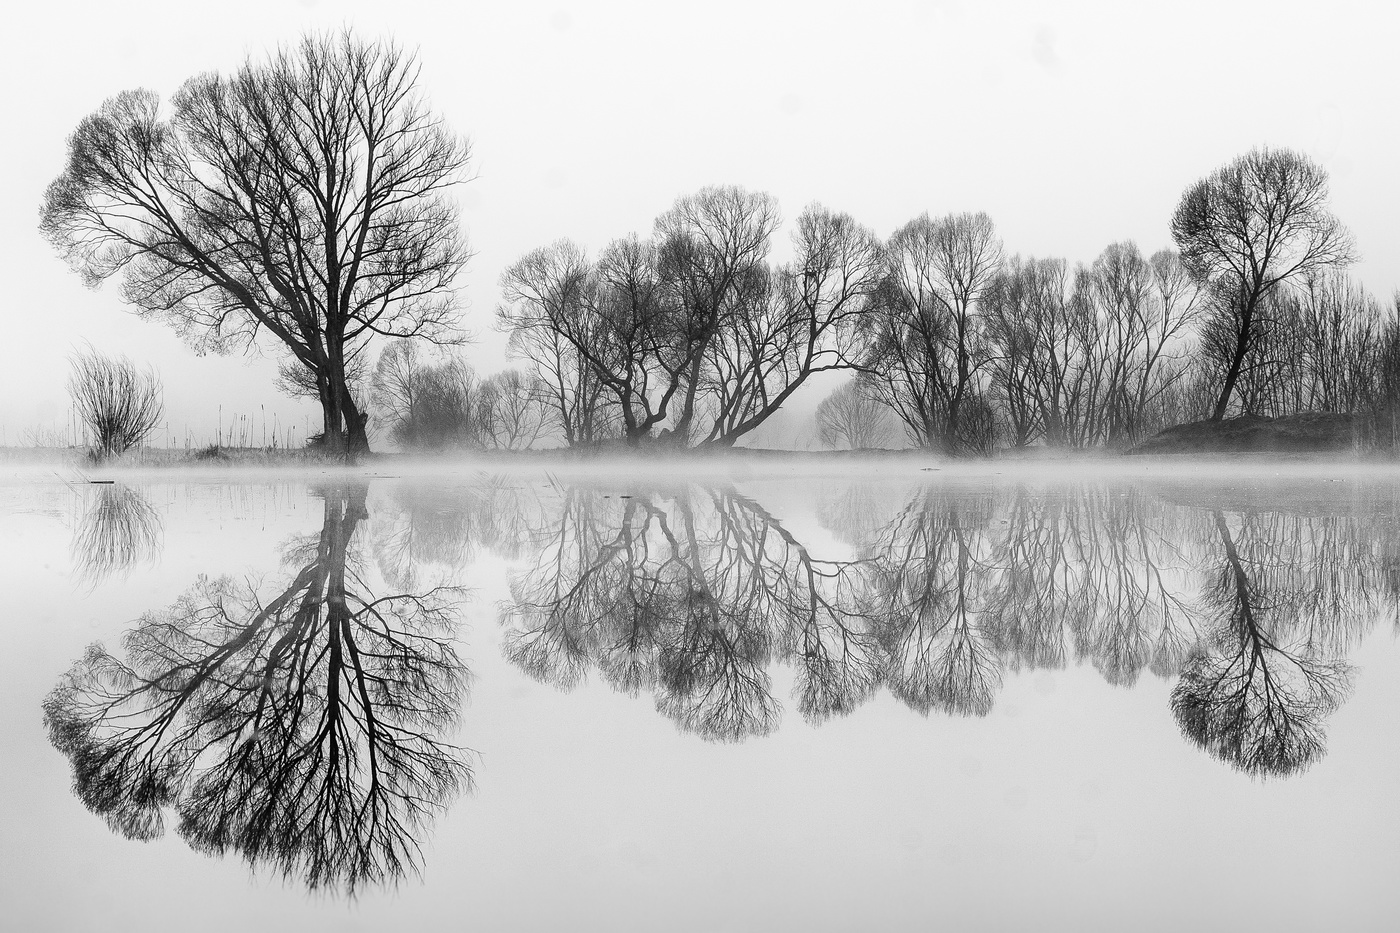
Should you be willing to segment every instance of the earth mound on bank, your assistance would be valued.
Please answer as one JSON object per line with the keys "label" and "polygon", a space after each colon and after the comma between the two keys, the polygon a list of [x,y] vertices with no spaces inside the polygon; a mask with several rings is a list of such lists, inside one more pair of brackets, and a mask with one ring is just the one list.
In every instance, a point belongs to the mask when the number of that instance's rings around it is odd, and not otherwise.
{"label": "earth mound on bank", "polygon": [[1127,454],[1225,453],[1236,452],[1334,452],[1354,450],[1360,443],[1362,422],[1352,414],[1302,413],[1277,418],[1249,415],[1218,421],[1201,421],[1171,427],[1129,449]]}

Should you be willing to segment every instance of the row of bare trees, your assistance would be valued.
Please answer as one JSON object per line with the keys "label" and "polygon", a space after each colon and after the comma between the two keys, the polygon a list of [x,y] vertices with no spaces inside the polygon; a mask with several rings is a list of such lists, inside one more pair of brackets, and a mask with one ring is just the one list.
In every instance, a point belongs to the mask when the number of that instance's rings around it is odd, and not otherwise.
{"label": "row of bare trees", "polygon": [[1327,174],[1304,155],[1261,148],[1227,165],[1185,191],[1171,225],[1177,248],[1145,255],[1130,241],[1111,244],[1092,264],[1073,267],[1063,259],[1007,257],[991,219],[981,212],[917,217],[883,241],[850,217],[813,204],[798,217],[789,263],[771,264],[768,255],[780,221],[772,197],[735,187],[708,188],[682,199],[656,220],[651,237],[616,239],[593,258],[568,239],[534,251],[506,270],[498,318],[513,347],[547,386],[560,436],[571,446],[619,439],[632,446],[651,438],[698,446],[731,446],[777,410],[811,375],[845,369],[856,377],[825,403],[818,423],[826,443],[860,446],[888,439],[883,413],[892,414],[910,443],[954,453],[989,451],[993,445],[1126,446],[1179,421],[1304,411],[1356,412],[1374,406],[1385,378],[1386,340],[1395,330],[1378,303],[1341,272],[1356,256],[1349,235],[1327,208]]}
{"label": "row of bare trees", "polygon": [[548,388],[556,418],[568,444],[587,444],[612,436],[634,446],[651,437],[682,445],[729,447],[772,415],[815,373],[857,365],[859,321],[879,278],[881,249],[877,236],[847,216],[814,204],[798,218],[792,262],[773,266],[767,260],[780,217],[772,197],[735,187],[712,187],[683,198],[657,219],[652,237],[615,239],[594,259],[567,239],[532,252],[506,270],[502,278],[503,300],[497,315],[516,353],[528,360]]}
{"label": "row of bare trees", "polygon": [[[1187,188],[1170,223],[1177,251],[1143,256],[1132,243],[1116,243],[1086,268],[1055,259],[1007,258],[991,220],[981,212],[916,217],[884,240],[850,216],[813,204],[798,216],[787,262],[770,261],[780,215],[772,196],[727,185],[680,198],[656,220],[649,236],[623,236],[593,255],[566,239],[531,252],[504,271],[498,321],[526,366],[518,415],[540,418],[568,445],[659,442],[686,446],[731,447],[776,412],[818,372],[855,372],[862,392],[892,411],[911,443],[955,453],[985,451],[995,443],[1124,444],[1182,416],[1357,408],[1388,380],[1385,327],[1372,300],[1334,276],[1357,255],[1350,236],[1327,207],[1327,173],[1303,154],[1258,148]],[[282,387],[317,399],[323,410],[321,441],[330,452],[351,457],[368,449],[368,401],[359,396],[374,342],[396,338],[447,345],[462,342],[454,284],[468,257],[449,190],[467,178],[470,149],[423,101],[415,56],[388,42],[363,42],[349,33],[305,39],[230,73],[194,76],[164,105],[151,91],[123,91],[82,121],[69,139],[67,165],[46,191],[40,229],[91,285],[116,277],[137,313],[169,322],[198,349],[226,351],[269,338],[284,359]],[[462,371],[438,371],[436,394],[463,394]],[[475,443],[476,427],[443,429]],[[412,425],[396,436],[411,441],[424,432]]]}

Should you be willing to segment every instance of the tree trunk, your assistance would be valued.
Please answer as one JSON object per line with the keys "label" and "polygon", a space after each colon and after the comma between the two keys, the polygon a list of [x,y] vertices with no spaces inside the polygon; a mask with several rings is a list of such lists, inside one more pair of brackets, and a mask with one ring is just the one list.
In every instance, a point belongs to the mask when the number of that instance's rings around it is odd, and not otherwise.
{"label": "tree trunk", "polygon": [[1222,420],[1234,391],[1242,366],[1243,359],[1247,349],[1252,326],[1253,304],[1242,309],[1239,327],[1237,331],[1236,345],[1223,387],[1211,417],[1209,421],[1218,422]]}
{"label": "tree trunk", "polygon": [[322,395],[324,429],[323,434],[323,450],[335,459],[343,458],[352,463],[360,456],[369,452],[367,433],[368,415],[360,411],[349,389],[346,378],[343,348],[338,342],[328,340],[328,372],[324,378],[318,380]]}
{"label": "tree trunk", "polygon": [[352,396],[346,391],[344,397],[343,409],[345,420],[345,447],[347,458],[353,462],[357,457],[370,452],[367,431],[368,414],[360,411]]}

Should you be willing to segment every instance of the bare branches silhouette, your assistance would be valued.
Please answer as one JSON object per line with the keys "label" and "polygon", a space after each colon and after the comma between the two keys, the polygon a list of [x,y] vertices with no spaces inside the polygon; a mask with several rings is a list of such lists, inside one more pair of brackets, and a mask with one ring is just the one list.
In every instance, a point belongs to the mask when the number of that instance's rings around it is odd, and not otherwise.
{"label": "bare branches silhouette", "polygon": [[127,358],[111,358],[90,349],[72,358],[68,390],[80,421],[91,433],[94,446],[92,456],[98,461],[118,456],[143,443],[159,425],[164,411],[162,383],[153,369],[140,370]]}
{"label": "bare branches silhouette", "polygon": [[1220,391],[1211,418],[1220,421],[1229,407],[1248,354],[1267,329],[1260,313],[1262,303],[1289,282],[1350,264],[1356,256],[1350,235],[1327,208],[1328,180],[1326,172],[1307,157],[1292,150],[1260,148],[1238,158],[1186,189],[1172,218],[1172,232],[1186,269],[1212,294],[1211,319],[1202,335],[1206,350],[1219,366]]}

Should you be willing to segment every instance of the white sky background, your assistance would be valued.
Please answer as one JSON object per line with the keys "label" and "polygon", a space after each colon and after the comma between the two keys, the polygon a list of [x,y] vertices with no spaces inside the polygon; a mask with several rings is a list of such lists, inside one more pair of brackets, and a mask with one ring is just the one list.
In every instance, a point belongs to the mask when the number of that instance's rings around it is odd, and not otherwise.
{"label": "white sky background", "polygon": [[[1385,302],[1400,284],[1400,176],[1396,169],[1400,72],[1394,45],[1400,18],[1392,3],[1181,2],[1171,3],[770,3],[730,4],[254,2],[29,3],[7,12],[0,81],[6,137],[0,153],[0,272],[5,286],[0,333],[0,430],[11,445],[31,428],[64,424],[68,356],[85,343],[157,365],[165,382],[168,419],[177,438],[187,424],[207,443],[219,409],[301,423],[315,408],[277,393],[273,359],[196,357],[162,324],[144,323],[122,308],[115,283],[89,292],[37,234],[43,188],[64,166],[66,135],[106,98],[126,88],[147,87],[168,98],[186,78],[205,70],[227,71],[308,29],[352,27],[363,37],[390,36],[421,52],[423,91],[452,127],[473,140],[477,178],[460,190],[462,221],[476,253],[463,280],[464,324],[479,337],[467,355],[484,374],[503,368],[505,341],[493,328],[500,271],[526,251],[567,235],[595,251],[614,236],[642,232],[678,197],[708,184],[733,183],[775,194],[789,222],[814,199],[851,214],[883,236],[921,212],[985,210],[994,218],[1009,255],[1057,255],[1087,263],[1114,240],[1134,239],[1146,253],[1170,244],[1169,218],[1185,186],[1254,145],[1289,146],[1308,153],[1331,172],[1333,208],[1355,235],[1363,260],[1354,273]],[[798,403],[809,411],[833,383],[826,381]]]}

